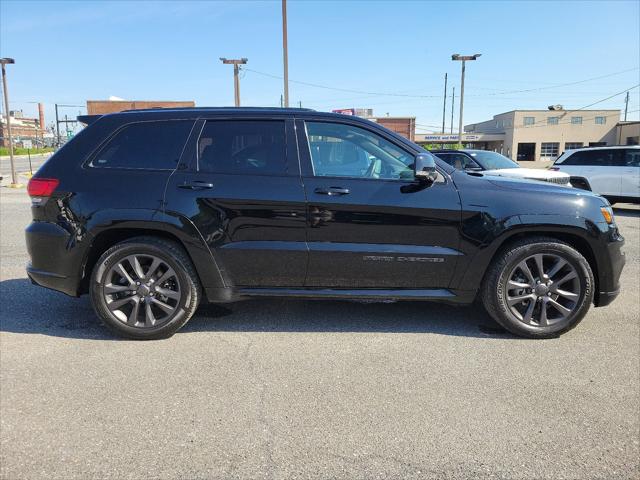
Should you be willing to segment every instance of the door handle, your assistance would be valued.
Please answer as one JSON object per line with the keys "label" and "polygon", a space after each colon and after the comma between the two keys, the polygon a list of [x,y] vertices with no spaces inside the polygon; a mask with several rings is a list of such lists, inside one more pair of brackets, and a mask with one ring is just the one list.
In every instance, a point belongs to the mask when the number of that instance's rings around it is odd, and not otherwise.
{"label": "door handle", "polygon": [[313,191],[317,194],[327,195],[331,196],[346,195],[350,193],[350,191],[348,188],[338,187],[318,187]]}
{"label": "door handle", "polygon": [[193,190],[197,190],[212,189],[214,185],[211,183],[204,181],[195,181],[191,182],[186,182],[182,184],[178,185],[178,188],[185,189]]}

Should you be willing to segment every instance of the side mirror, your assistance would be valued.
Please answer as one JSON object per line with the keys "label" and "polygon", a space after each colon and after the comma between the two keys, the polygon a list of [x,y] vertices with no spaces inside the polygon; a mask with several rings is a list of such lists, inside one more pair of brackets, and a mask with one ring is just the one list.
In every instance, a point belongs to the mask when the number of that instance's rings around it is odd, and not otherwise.
{"label": "side mirror", "polygon": [[436,169],[435,159],[433,155],[428,153],[420,153],[415,157],[414,168],[414,174],[416,179],[421,182],[431,185],[436,181],[438,175]]}

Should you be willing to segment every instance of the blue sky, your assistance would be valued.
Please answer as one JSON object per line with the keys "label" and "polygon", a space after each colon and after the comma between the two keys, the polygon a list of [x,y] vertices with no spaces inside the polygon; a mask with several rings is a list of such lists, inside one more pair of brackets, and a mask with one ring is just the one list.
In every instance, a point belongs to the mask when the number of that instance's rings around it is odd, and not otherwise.
{"label": "blue sky", "polygon": [[[369,106],[378,115],[416,115],[419,131],[435,131],[442,121],[443,75],[448,71],[450,83],[459,93],[460,63],[449,60],[452,53],[483,53],[480,59],[467,65],[464,124],[485,120],[498,113],[514,109],[543,108],[551,104],[561,104],[568,108],[579,108],[640,84],[640,1],[567,2],[510,2],[288,1],[289,42],[289,79],[331,87],[322,88],[291,82],[290,102],[319,110]],[[87,99],[105,99],[111,95],[134,100],[194,100],[203,107],[233,104],[232,67],[220,64],[219,57],[246,57],[250,60],[241,78],[242,105],[278,106],[283,84],[277,77],[282,76],[281,1],[248,2],[188,1],[100,1],[39,2],[0,0],[0,55],[17,59],[9,69],[11,107],[35,114],[37,101],[46,103],[49,123],[53,118],[53,103],[84,105]],[[639,119],[640,89],[631,90],[629,119]],[[623,94],[596,105],[602,108],[623,108]],[[69,116],[77,115],[79,108],[64,109]],[[557,85],[594,79],[564,87]],[[449,126],[450,102],[446,119]]]}

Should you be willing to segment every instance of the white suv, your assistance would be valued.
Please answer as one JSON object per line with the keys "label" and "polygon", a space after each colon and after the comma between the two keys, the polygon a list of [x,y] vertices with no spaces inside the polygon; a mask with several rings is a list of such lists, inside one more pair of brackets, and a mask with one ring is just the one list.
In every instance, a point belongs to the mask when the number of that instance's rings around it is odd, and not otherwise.
{"label": "white suv", "polygon": [[640,146],[613,146],[611,147],[593,147],[566,151],[556,160],[550,169],[567,173],[571,176],[571,183],[577,187],[589,189],[607,198],[612,204],[618,202],[640,202]]}

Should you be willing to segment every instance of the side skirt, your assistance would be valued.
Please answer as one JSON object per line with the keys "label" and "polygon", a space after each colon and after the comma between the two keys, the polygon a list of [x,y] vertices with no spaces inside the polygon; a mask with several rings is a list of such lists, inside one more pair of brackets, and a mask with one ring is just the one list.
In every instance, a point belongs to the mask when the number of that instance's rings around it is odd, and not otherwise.
{"label": "side skirt", "polygon": [[467,304],[473,302],[476,291],[460,291],[444,289],[337,289],[315,288],[241,288],[215,288],[206,290],[207,298],[211,303],[227,303],[255,297],[284,297],[318,299],[355,299],[388,300],[436,301],[459,304]]}

